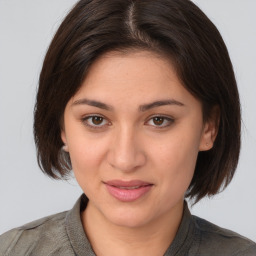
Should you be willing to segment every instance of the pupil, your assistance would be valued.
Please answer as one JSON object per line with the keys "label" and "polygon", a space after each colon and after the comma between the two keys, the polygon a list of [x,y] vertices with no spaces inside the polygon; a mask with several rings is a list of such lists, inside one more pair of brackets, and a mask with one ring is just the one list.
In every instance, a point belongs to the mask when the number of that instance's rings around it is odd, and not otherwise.
{"label": "pupil", "polygon": [[160,117],[155,117],[154,119],[154,123],[155,125],[159,125],[163,124],[164,118]]}
{"label": "pupil", "polygon": [[98,116],[94,117],[93,116],[92,122],[96,125],[98,125],[102,123],[103,119],[102,117],[96,117]]}

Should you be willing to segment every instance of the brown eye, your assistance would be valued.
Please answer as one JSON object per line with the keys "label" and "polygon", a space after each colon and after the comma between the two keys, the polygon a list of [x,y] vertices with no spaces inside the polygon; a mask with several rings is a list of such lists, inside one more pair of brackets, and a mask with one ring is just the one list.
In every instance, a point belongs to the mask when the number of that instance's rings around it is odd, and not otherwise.
{"label": "brown eye", "polygon": [[94,125],[98,125],[102,124],[102,123],[104,119],[102,117],[98,116],[95,116],[91,118],[91,120]]}
{"label": "brown eye", "polygon": [[104,117],[95,115],[91,115],[93,116],[88,116],[82,119],[82,122],[87,126],[90,128],[96,128],[94,129],[103,128],[107,125],[109,125],[109,123]]}
{"label": "brown eye", "polygon": [[164,128],[170,126],[174,123],[174,119],[169,117],[161,116],[155,116],[153,117],[146,122],[146,124],[152,126],[156,128]]}
{"label": "brown eye", "polygon": [[161,117],[154,117],[153,119],[153,123],[158,126],[162,125],[164,122],[165,118]]}

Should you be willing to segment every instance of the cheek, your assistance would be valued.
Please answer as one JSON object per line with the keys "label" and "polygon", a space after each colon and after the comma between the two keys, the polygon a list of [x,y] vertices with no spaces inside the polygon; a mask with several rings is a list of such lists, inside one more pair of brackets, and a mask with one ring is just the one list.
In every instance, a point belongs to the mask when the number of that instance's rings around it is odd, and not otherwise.
{"label": "cheek", "polygon": [[173,192],[174,190],[178,191],[185,192],[190,183],[194,173],[197,158],[199,149],[200,139],[200,133],[191,131],[191,130],[187,133],[185,129],[183,133],[181,128],[178,134],[173,134],[166,138],[162,144],[159,143],[158,147],[155,147],[151,154],[154,158],[156,168],[159,167],[158,169],[161,170],[158,174],[159,179],[164,180],[165,184],[165,189],[169,189],[169,191],[171,187]]}
{"label": "cheek", "polygon": [[162,163],[162,165],[167,167],[168,166],[172,169],[171,167],[181,167],[176,169],[178,173],[184,169],[189,170],[193,167],[194,167],[197,157],[199,149],[199,145],[198,140],[194,140],[193,138],[186,138],[185,136],[181,136],[177,135],[179,136],[173,136],[170,138],[166,138],[164,142],[157,147],[155,147],[151,153],[154,157],[157,162]]}
{"label": "cheek", "polygon": [[107,143],[105,139],[97,140],[81,134],[77,133],[76,136],[73,136],[69,143],[69,149],[70,157],[74,174],[80,186],[84,189],[85,185],[96,180],[95,178],[99,172],[97,170],[101,169],[101,167],[107,148]]}

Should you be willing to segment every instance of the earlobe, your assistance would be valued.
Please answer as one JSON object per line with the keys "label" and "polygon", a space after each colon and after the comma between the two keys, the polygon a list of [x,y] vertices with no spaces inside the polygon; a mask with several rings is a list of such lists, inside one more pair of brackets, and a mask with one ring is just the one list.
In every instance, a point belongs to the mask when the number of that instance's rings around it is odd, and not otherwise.
{"label": "earlobe", "polygon": [[218,133],[219,123],[219,108],[215,106],[212,112],[211,116],[208,121],[206,121],[204,126],[203,131],[201,138],[200,144],[199,151],[206,151],[212,149],[213,145]]}
{"label": "earlobe", "polygon": [[217,134],[216,129],[214,126],[210,125],[208,124],[209,123],[205,124],[203,133],[201,139],[199,150],[200,151],[205,151],[209,150],[213,147],[215,139]]}
{"label": "earlobe", "polygon": [[62,150],[66,152],[69,152],[68,146],[65,144],[62,146]]}
{"label": "earlobe", "polygon": [[61,138],[64,144],[62,147],[62,150],[66,152],[70,152],[69,151],[67,143],[65,131],[62,129],[61,132]]}

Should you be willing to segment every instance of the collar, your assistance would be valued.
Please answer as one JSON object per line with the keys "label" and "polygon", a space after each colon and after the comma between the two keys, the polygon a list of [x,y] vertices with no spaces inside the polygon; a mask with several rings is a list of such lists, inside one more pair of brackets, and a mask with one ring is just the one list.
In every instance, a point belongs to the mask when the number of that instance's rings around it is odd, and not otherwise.
{"label": "collar", "polygon": [[182,220],[179,227],[175,237],[171,244],[164,255],[165,256],[172,256],[187,255],[189,250],[192,253],[188,255],[191,255],[195,255],[194,253],[197,249],[197,247],[193,247],[193,253],[191,250],[193,241],[198,237],[198,234],[196,234],[197,230],[195,226],[194,220],[190,212],[186,201],[184,201],[184,207]]}
{"label": "collar", "polygon": [[74,251],[76,256],[96,256],[84,231],[81,219],[81,217],[80,213],[85,209],[88,202],[88,198],[83,193],[82,195],[77,201],[72,209],[68,212],[67,211],[66,220],[66,229],[69,239]]}
{"label": "collar", "polygon": [[[88,198],[83,193],[71,210],[67,212],[66,219],[66,230],[71,244],[74,251],[77,256],[96,256],[84,231],[82,223],[80,214],[86,207],[88,202]],[[165,256],[186,255],[191,247],[193,241],[196,236],[197,238],[195,225],[191,214],[185,200],[184,204],[184,208],[182,220],[176,235],[173,241],[169,247],[164,255]]]}

